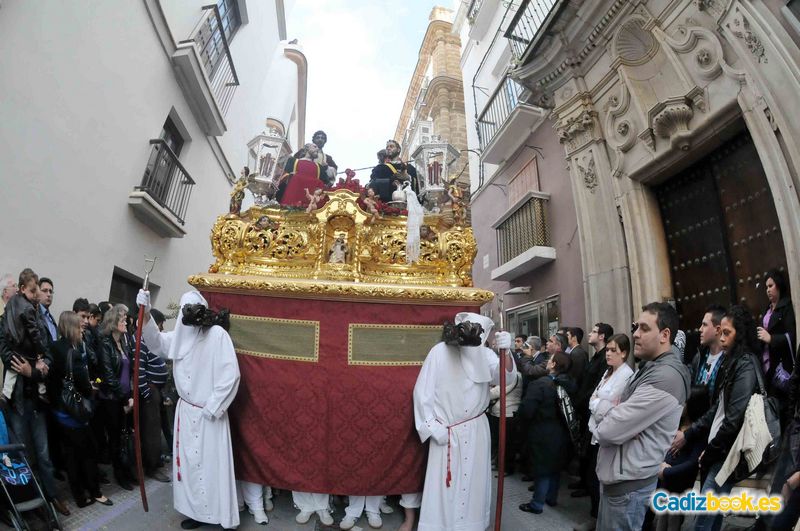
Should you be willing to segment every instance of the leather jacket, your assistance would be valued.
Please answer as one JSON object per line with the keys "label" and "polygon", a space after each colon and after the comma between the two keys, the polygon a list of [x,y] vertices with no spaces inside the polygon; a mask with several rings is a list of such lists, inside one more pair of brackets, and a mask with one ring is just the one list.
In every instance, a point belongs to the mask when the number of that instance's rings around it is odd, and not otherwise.
{"label": "leather jacket", "polygon": [[[736,438],[743,424],[745,412],[751,396],[759,391],[756,370],[761,370],[754,355],[740,347],[734,356],[729,357],[726,353],[721,370],[720,394],[716,399],[713,406],[685,432],[686,441],[701,441],[708,438],[718,407],[724,406],[724,419],[716,435],[708,444],[702,461],[708,465],[724,460]],[[722,396],[724,403],[720,405],[720,396]]]}
{"label": "leather jacket", "polygon": [[[18,293],[9,300],[6,306],[3,321],[4,337],[9,349],[19,355],[25,357],[29,360],[35,360],[38,354],[44,355],[48,349],[48,341],[45,335],[44,325],[41,319],[41,315],[36,306],[27,299],[22,293]],[[3,360],[7,366],[10,360]]]}
{"label": "leather jacket", "polygon": [[[108,399],[123,399],[128,397],[123,395],[122,389],[120,383],[122,364],[122,355],[118,349],[112,334],[101,338],[100,360],[101,380],[99,387],[103,398]],[[120,341],[123,349],[128,357],[132,358],[129,346],[124,335]],[[128,375],[132,375],[132,365]]]}

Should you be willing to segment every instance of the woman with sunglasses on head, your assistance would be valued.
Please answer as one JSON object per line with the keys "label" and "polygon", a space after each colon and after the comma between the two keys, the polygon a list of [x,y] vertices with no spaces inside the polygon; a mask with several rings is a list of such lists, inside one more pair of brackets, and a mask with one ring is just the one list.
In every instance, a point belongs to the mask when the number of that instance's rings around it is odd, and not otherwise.
{"label": "woman with sunglasses on head", "polygon": [[97,502],[106,505],[113,505],[112,501],[101,493],[97,472],[97,447],[87,419],[77,418],[74,413],[70,413],[63,397],[64,380],[70,373],[74,388],[81,396],[82,400],[92,400],[93,391],[89,377],[87,362],[81,350],[82,335],[80,318],[75,312],[65,311],[60,315],[58,325],[60,339],[53,344],[50,350],[53,360],[48,379],[48,391],[52,401],[54,416],[59,424],[65,450],[69,458],[66,462],[67,473],[70,489],[74,500],[79,509]]}

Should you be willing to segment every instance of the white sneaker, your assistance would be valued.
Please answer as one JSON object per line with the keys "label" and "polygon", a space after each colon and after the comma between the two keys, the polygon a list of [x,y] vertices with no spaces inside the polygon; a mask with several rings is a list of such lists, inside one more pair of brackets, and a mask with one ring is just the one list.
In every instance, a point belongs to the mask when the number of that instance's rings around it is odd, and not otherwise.
{"label": "white sneaker", "polygon": [[269,512],[274,510],[274,504],[271,498],[265,498],[264,501],[264,507],[265,511]]}
{"label": "white sneaker", "polygon": [[268,517],[263,509],[258,509],[254,510],[250,509],[249,513],[254,516],[254,519],[257,524],[266,525],[269,521]]}
{"label": "white sneaker", "polygon": [[382,499],[381,503],[380,504],[380,512],[384,514],[392,514],[395,510],[387,503],[385,499]]}
{"label": "white sneaker", "polygon": [[345,516],[339,525],[340,529],[344,530],[348,530],[354,527],[357,520],[357,519],[351,516]]}
{"label": "white sneaker", "polygon": [[332,525],[334,521],[331,515],[329,510],[325,509],[326,510],[320,510],[316,511],[317,515],[318,515],[320,520],[323,524],[328,526]]}
{"label": "white sneaker", "polygon": [[382,519],[379,513],[366,512],[368,520],[369,526],[376,529],[382,527]]}
{"label": "white sneaker", "polygon": [[310,519],[313,513],[309,511],[300,511],[296,517],[296,522],[300,524],[304,524],[308,522]]}

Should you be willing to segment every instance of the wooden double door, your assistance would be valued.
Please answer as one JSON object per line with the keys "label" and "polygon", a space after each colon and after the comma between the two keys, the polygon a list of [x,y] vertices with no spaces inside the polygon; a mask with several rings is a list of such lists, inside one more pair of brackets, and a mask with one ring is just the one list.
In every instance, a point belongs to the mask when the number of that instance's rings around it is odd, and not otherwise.
{"label": "wooden double door", "polygon": [[759,320],[767,304],[764,275],[771,268],[786,268],[786,256],[780,227],[771,192],[761,163],[749,134],[744,131],[697,163],[655,189],[666,235],[674,296],[684,330],[696,330],[700,325],[705,309],[709,304],[718,303],[727,306],[736,303],[746,306]]}

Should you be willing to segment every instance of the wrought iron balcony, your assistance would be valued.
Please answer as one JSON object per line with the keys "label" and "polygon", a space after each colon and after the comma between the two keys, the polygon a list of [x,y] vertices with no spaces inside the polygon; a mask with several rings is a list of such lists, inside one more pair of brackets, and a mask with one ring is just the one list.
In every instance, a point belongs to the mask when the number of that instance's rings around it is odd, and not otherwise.
{"label": "wrought iron balcony", "polygon": [[188,40],[181,42],[193,42],[196,46],[216,99],[222,113],[226,114],[236,88],[239,84],[238,78],[230,51],[228,40],[239,24],[238,20],[228,20],[224,23],[217,4],[202,6],[206,12]]}
{"label": "wrought iron balcony", "polygon": [[478,135],[481,149],[483,153],[482,158],[483,162],[497,164],[507,159],[527,137],[525,133],[533,130],[545,117],[545,111],[537,107],[520,102],[520,97],[524,88],[508,76],[500,84],[491,96],[486,106],[479,116],[477,121]]}
{"label": "wrought iron balcony", "polygon": [[231,37],[242,22],[237,9],[231,9],[229,5],[235,6],[237,2],[227,3],[225,13],[221,16],[218,5],[208,5],[203,7],[204,12],[199,22],[188,39],[180,41],[172,56],[172,60],[178,81],[185,94],[202,130],[209,136],[219,136],[224,134],[227,128],[224,119],[239,81],[228,44]]}
{"label": "wrought iron balcony", "polygon": [[549,16],[553,13],[558,4],[563,4],[563,0],[522,0],[504,35],[509,40],[514,58],[519,62],[523,62],[526,52],[539,35],[540,31],[545,27]]}
{"label": "wrought iron balcony", "polygon": [[547,222],[546,209],[549,199],[549,195],[536,192],[529,192],[493,225],[497,236],[499,266],[492,271],[492,280],[511,280],[555,259],[555,249],[551,248],[549,227]]}
{"label": "wrought iron balcony", "polygon": [[474,22],[480,10],[484,0],[472,0],[470,5],[468,11],[467,17],[471,24]]}
{"label": "wrought iron balcony", "polygon": [[163,139],[153,139],[149,141],[153,147],[145,169],[141,185],[136,187],[129,197],[129,203],[138,217],[162,236],[169,237],[182,237],[185,233],[183,227],[192,188],[195,183],[174,152]]}

